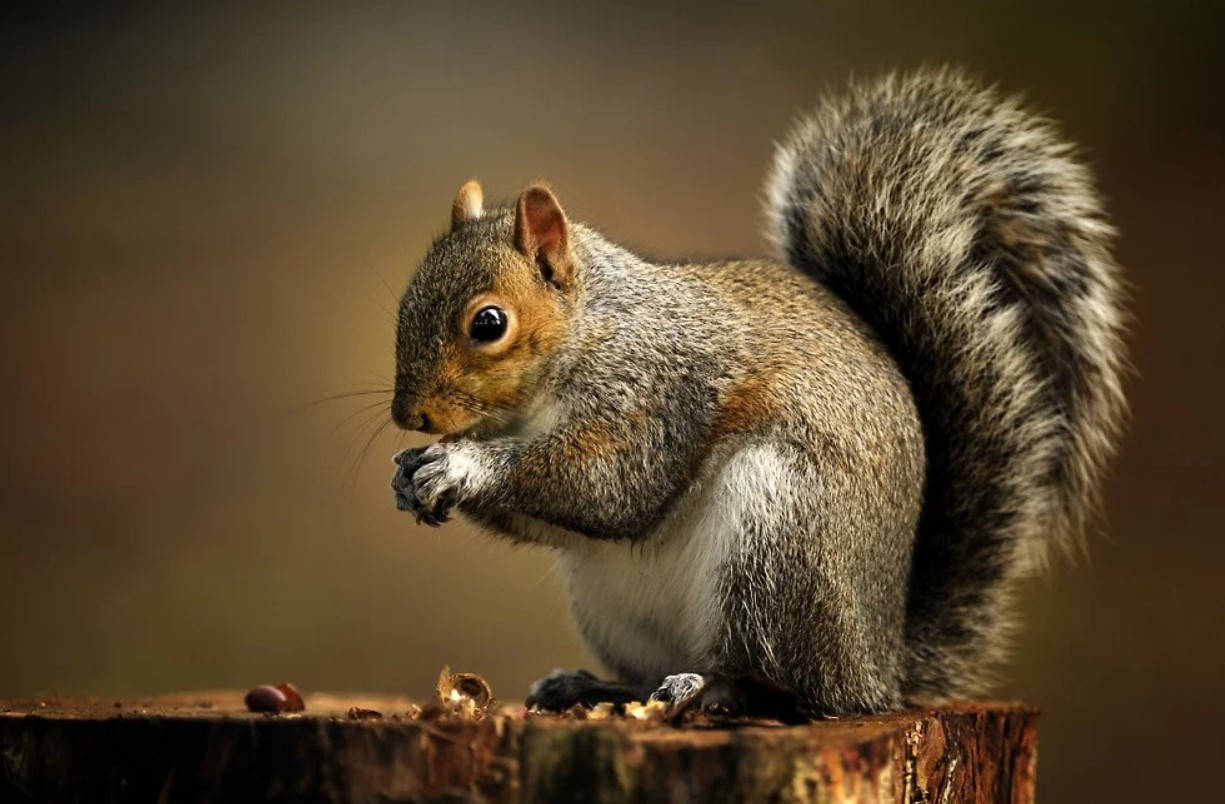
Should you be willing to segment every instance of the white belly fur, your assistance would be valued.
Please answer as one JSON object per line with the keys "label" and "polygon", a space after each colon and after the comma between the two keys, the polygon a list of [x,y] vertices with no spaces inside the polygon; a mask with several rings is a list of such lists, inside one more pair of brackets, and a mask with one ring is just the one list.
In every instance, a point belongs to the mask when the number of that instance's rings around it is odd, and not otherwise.
{"label": "white belly fur", "polygon": [[730,457],[711,456],[695,484],[675,506],[666,519],[646,539],[633,543],[568,538],[561,546],[558,570],[569,595],[573,614],[586,639],[599,657],[650,680],[677,672],[701,672],[712,668],[724,618],[720,596],[721,566],[743,550],[744,523],[752,508],[788,482],[786,461],[775,445],[755,444],[742,447]]}

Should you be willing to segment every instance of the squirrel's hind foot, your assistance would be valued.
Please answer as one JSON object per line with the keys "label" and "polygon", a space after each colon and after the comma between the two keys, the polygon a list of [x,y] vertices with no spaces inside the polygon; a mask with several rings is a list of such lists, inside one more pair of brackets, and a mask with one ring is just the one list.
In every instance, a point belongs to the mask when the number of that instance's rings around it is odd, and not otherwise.
{"label": "squirrel's hind foot", "polygon": [[775,686],[750,679],[713,675],[704,676],[693,673],[680,673],[666,677],[660,687],[652,693],[651,699],[669,703],[669,716],[678,722],[687,712],[696,711],[713,718],[762,718],[778,720],[787,723],[800,723],[809,720],[799,699],[793,694]]}
{"label": "squirrel's hind foot", "polygon": [[661,684],[650,696],[651,700],[667,703],[670,710],[677,711],[688,709],[696,697],[702,694],[708,683],[704,676],[694,673],[679,673],[665,677]]}
{"label": "squirrel's hind foot", "polygon": [[578,704],[589,707],[602,703],[622,704],[641,699],[643,690],[637,685],[624,683],[604,681],[585,670],[575,670],[555,669],[552,673],[532,684],[525,702],[527,707],[548,711],[562,712]]}

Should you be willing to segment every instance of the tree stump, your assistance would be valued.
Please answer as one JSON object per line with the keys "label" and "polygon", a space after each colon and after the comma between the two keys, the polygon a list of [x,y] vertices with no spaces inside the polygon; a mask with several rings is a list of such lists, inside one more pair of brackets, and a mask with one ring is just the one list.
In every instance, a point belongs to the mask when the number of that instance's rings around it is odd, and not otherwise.
{"label": "tree stump", "polygon": [[268,715],[246,712],[241,692],[208,692],[119,701],[77,700],[0,701],[0,801],[319,801],[662,802],[745,801],[1032,802],[1036,759],[1036,711],[1017,704],[969,704],[791,726],[749,721],[673,726],[659,720],[617,716],[595,719],[525,713],[521,707],[500,707],[474,716],[416,708],[407,699],[318,694],[306,696],[306,712]]}

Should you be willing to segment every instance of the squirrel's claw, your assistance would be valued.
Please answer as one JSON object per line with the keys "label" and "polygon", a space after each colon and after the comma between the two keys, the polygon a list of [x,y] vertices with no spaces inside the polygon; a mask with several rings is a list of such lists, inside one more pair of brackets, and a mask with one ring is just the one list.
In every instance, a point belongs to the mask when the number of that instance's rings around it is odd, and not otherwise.
{"label": "squirrel's claw", "polygon": [[426,508],[414,498],[411,504],[417,513],[416,518],[418,523],[423,523],[436,528],[450,519],[450,511],[454,504],[456,496],[454,490],[448,490],[443,492],[438,501],[431,510]]}

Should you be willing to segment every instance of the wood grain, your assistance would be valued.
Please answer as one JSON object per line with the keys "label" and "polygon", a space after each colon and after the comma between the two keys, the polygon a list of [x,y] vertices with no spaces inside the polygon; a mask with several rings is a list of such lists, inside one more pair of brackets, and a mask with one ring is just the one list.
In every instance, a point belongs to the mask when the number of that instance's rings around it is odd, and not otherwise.
{"label": "wood grain", "polygon": [[984,703],[819,722],[793,728],[762,722],[673,725],[616,717],[597,721],[527,714],[519,707],[503,707],[484,717],[467,718],[430,711],[413,717],[408,699],[353,695],[307,695],[304,713],[265,715],[245,712],[241,692],[205,692],[122,701],[71,699],[0,702],[0,801],[305,801],[676,802],[709,801],[1032,802],[1036,759],[1036,711],[1023,705]]}

